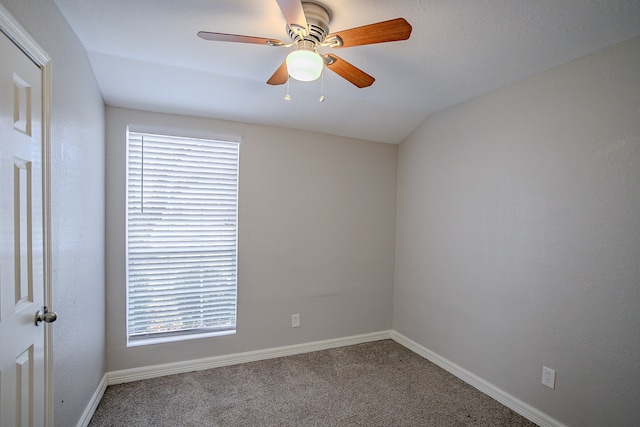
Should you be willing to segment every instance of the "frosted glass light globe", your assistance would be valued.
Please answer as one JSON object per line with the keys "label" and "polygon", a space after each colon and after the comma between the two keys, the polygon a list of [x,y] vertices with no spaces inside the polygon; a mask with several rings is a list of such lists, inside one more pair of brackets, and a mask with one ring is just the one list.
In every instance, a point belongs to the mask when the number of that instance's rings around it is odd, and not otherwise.
{"label": "frosted glass light globe", "polygon": [[310,50],[301,49],[290,53],[287,57],[286,60],[287,71],[291,77],[297,80],[305,82],[314,81],[320,77],[324,64],[322,57],[317,53]]}

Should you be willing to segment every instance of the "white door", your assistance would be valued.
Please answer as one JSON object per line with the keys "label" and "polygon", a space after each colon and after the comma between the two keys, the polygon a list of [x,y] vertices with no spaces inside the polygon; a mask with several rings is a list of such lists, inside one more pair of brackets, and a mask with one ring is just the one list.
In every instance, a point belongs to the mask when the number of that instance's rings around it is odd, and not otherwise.
{"label": "white door", "polygon": [[[0,291],[0,427],[45,425],[45,328],[51,328],[45,321],[36,326],[36,313],[44,307],[44,285],[45,251],[43,225],[45,211],[43,207],[43,144],[42,73],[40,68],[4,34],[0,34]],[[53,314],[49,314],[47,321],[55,320]]]}

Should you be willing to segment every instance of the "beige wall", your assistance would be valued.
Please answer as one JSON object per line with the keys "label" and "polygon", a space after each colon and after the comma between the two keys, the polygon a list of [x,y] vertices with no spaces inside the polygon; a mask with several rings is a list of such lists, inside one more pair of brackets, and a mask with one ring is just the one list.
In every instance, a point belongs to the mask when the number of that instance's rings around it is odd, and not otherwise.
{"label": "beige wall", "polygon": [[[394,308],[393,329],[562,422],[573,426],[636,425],[640,417],[640,93],[640,38],[636,38],[431,116],[400,146]],[[557,370],[555,391],[541,385],[542,364]]]}
{"label": "beige wall", "polygon": [[[389,330],[391,326],[394,264],[397,146],[307,132],[221,121],[151,113],[107,107],[107,358],[109,371],[276,347]],[[179,131],[191,136],[240,137],[238,316],[236,335],[127,348],[125,332],[125,131],[127,125],[158,131]],[[291,328],[292,313],[301,314],[301,328]]]}
{"label": "beige wall", "polygon": [[104,104],[91,69],[85,50],[52,1],[48,0],[0,0],[2,4],[42,47],[52,59],[51,197],[53,310],[58,313],[59,319],[52,325],[54,333],[54,413],[56,426],[74,426],[82,415],[105,372],[104,245]]}

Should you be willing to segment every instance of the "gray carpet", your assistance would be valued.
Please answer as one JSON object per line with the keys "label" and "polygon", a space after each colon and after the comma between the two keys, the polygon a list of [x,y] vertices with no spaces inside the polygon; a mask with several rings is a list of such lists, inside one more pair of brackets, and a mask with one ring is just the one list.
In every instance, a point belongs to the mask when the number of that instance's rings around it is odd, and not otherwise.
{"label": "gray carpet", "polygon": [[415,426],[536,426],[524,418],[418,355],[390,340],[369,343],[292,356],[109,386],[90,423],[89,427],[116,426]]}

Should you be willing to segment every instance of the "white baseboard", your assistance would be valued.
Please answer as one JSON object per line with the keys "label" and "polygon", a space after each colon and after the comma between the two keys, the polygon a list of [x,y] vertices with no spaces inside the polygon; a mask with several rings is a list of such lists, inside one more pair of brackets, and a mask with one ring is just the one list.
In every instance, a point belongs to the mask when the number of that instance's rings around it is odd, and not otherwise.
{"label": "white baseboard", "polygon": [[567,427],[565,425],[537,409],[520,400],[467,370],[415,342],[396,331],[392,331],[391,336],[393,340],[435,364],[487,395],[526,418],[542,427]]}
{"label": "white baseboard", "polygon": [[90,401],[88,405],[77,424],[77,427],[87,427],[106,389],[107,385],[107,374],[105,374],[99,384]]}
{"label": "white baseboard", "polygon": [[208,369],[292,355],[312,352],[334,348],[387,339],[391,339],[391,330],[379,332],[295,345],[267,349],[186,361],[114,371],[107,373],[107,384],[111,385],[146,379],[175,374]]}

